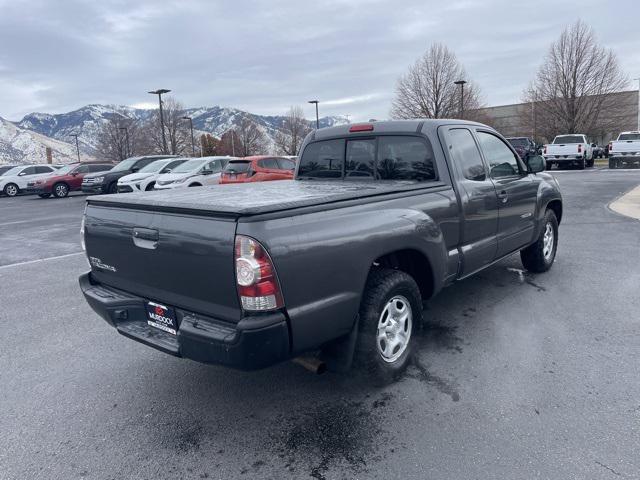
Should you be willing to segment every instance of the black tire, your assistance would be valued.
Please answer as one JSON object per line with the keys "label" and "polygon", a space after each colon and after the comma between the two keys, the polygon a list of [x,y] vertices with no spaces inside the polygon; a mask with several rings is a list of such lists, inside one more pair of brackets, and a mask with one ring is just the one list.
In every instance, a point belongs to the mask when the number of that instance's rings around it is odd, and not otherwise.
{"label": "black tire", "polygon": [[113,194],[117,193],[117,183],[115,182],[111,182],[113,183],[109,184],[107,191],[108,194]]}
{"label": "black tire", "polygon": [[13,183],[9,183],[4,187],[3,192],[4,194],[9,197],[15,197],[20,191],[19,187],[15,184]]}
{"label": "black tire", "polygon": [[155,182],[151,182],[145,189],[145,191],[151,191],[153,190],[155,186]]}
{"label": "black tire", "polygon": [[[370,272],[363,295],[359,313],[359,328],[354,359],[356,367],[369,378],[378,384],[385,385],[397,379],[404,371],[410,363],[418,325],[422,318],[422,303],[420,291],[414,279],[404,272],[390,269],[376,268]],[[388,309],[390,305],[399,305],[403,305],[401,312],[408,308],[408,316],[404,323],[394,321]],[[383,340],[378,340],[378,328],[381,321],[395,322],[386,328],[390,329]],[[405,337],[406,341],[395,347],[388,341],[397,338]],[[390,355],[385,359],[381,350],[391,346]],[[394,297],[399,303],[392,304]],[[393,333],[394,328],[400,329]]]}
{"label": "black tire", "polygon": [[[551,209],[547,209],[542,222],[542,227],[538,239],[531,245],[520,251],[521,260],[523,265],[529,272],[540,273],[548,271],[552,266],[556,256],[558,240],[558,223],[555,214]],[[553,233],[552,245],[552,249],[549,254],[545,255],[545,234],[547,231],[549,225]]]}
{"label": "black tire", "polygon": [[191,184],[187,187],[199,187],[203,186],[199,183],[194,183],[192,184]]}
{"label": "black tire", "polygon": [[609,169],[616,169],[617,167],[615,160],[616,159],[614,159],[610,157],[608,160],[609,165]]}
{"label": "black tire", "polygon": [[594,158],[591,158],[587,163],[587,167],[592,167],[594,166],[594,162],[595,162]]}
{"label": "black tire", "polygon": [[67,197],[69,192],[69,188],[67,184],[63,182],[59,182],[54,185],[52,191],[53,189],[53,195],[57,198],[62,198]]}
{"label": "black tire", "polygon": [[50,197],[52,195],[49,193],[44,193],[42,194],[38,194],[39,197],[45,199]]}
{"label": "black tire", "polygon": [[587,159],[583,158],[582,159],[578,161],[578,169],[583,170],[585,169],[586,164],[586,160]]}

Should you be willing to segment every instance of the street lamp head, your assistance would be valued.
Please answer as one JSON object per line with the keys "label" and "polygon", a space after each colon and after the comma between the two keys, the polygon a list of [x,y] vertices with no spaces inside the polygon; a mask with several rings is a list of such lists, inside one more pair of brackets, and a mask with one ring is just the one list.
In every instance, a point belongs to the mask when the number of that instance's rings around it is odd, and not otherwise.
{"label": "street lamp head", "polygon": [[147,93],[151,94],[160,95],[171,92],[171,90],[167,89],[159,89],[155,91],[150,91]]}
{"label": "street lamp head", "polygon": [[457,80],[459,81],[455,81],[454,84],[459,85],[463,85],[467,83],[467,81],[463,80]]}
{"label": "street lamp head", "polygon": [[180,118],[183,118],[181,119],[187,120],[191,120],[191,117],[185,116],[184,116]]}
{"label": "street lamp head", "polygon": [[319,100],[311,100],[307,102],[310,104],[318,104],[319,102]]}

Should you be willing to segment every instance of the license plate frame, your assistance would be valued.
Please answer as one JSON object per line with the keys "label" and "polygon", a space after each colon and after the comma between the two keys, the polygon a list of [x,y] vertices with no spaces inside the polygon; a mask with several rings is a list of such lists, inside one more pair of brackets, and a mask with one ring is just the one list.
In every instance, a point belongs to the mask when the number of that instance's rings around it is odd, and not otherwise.
{"label": "license plate frame", "polygon": [[166,305],[151,301],[146,302],[147,324],[153,328],[167,333],[173,335],[177,335],[179,327],[176,314],[174,308]]}

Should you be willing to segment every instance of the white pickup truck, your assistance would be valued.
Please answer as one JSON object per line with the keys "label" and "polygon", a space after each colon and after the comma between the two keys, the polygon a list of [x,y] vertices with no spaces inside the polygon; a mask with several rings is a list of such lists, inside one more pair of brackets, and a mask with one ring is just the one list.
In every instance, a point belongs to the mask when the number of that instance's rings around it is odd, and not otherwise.
{"label": "white pickup truck", "polygon": [[554,164],[558,166],[563,165],[576,165],[581,169],[593,166],[594,162],[592,145],[587,140],[586,135],[582,134],[569,134],[556,136],[551,144],[544,145],[543,152],[543,156],[546,161],[547,169],[550,169]]}
{"label": "white pickup truck", "polygon": [[608,147],[609,155],[609,169],[621,168],[625,166],[640,166],[640,131],[629,131],[627,132],[621,132],[616,141],[610,142]]}

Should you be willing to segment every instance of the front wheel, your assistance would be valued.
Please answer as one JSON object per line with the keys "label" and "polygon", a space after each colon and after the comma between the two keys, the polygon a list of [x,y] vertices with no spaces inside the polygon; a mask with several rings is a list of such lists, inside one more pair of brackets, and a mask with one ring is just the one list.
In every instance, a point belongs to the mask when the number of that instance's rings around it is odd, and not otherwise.
{"label": "front wheel", "polygon": [[9,197],[13,197],[17,195],[19,193],[19,189],[17,185],[13,183],[8,183],[4,188],[4,194],[8,196]]}
{"label": "front wheel", "polygon": [[413,346],[415,342],[414,334],[422,317],[422,302],[419,289],[413,278],[404,272],[390,269],[376,268],[369,274],[363,296],[359,313],[359,329],[355,355],[355,364],[377,383],[388,384],[404,372],[411,360]]}
{"label": "front wheel", "polygon": [[540,233],[536,242],[520,251],[521,260],[524,267],[528,270],[535,273],[541,273],[550,269],[555,259],[557,249],[558,237],[558,223],[555,214],[552,210],[547,209],[544,216]]}
{"label": "front wheel", "polygon": [[116,182],[112,182],[108,187],[107,192],[109,194],[113,194],[117,193],[117,184]]}

